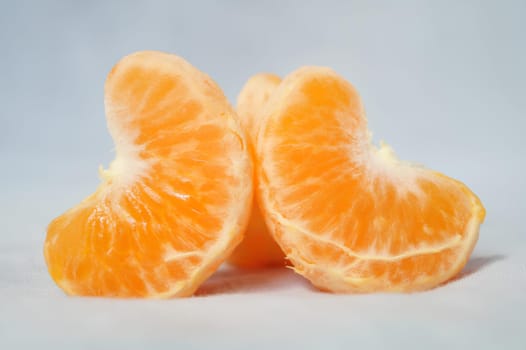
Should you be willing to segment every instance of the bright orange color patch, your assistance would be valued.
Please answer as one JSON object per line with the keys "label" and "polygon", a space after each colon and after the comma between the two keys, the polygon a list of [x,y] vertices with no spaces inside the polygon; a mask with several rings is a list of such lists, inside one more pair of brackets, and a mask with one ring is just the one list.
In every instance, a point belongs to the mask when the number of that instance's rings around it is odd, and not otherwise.
{"label": "bright orange color patch", "polygon": [[49,271],[56,283],[70,295],[130,297],[166,297],[191,295],[205,278],[214,272],[240,241],[248,220],[252,197],[252,166],[245,138],[233,111],[219,87],[207,76],[177,56],[156,52],[139,52],[123,58],[111,71],[105,84],[105,105],[109,130],[115,142],[116,156],[108,170],[101,170],[103,180],[96,192],[49,224],[44,252]]}
{"label": "bright orange color patch", "polygon": [[[254,197],[253,209],[245,235],[243,240],[228,260],[228,262],[236,266],[246,268],[257,268],[271,266],[284,266],[286,261],[284,254],[270,235],[266,226],[255,197]],[[258,126],[259,115],[264,107],[266,102],[277,87],[281,80],[277,75],[261,73],[254,76],[249,79],[241,91],[238,97],[237,108],[238,115],[242,126],[247,133],[250,145],[254,144]]]}
{"label": "bright orange color patch", "polygon": [[458,273],[466,263],[478,237],[479,227],[485,217],[485,211],[479,199],[463,184],[437,172],[398,160],[388,146],[374,147],[370,141],[363,105],[357,92],[351,85],[328,68],[306,67],[291,74],[283,81],[268,101],[259,129],[257,140],[257,174],[262,207],[273,235],[294,266],[295,270],[321,289],[337,292],[416,291],[434,287],[448,280]]}

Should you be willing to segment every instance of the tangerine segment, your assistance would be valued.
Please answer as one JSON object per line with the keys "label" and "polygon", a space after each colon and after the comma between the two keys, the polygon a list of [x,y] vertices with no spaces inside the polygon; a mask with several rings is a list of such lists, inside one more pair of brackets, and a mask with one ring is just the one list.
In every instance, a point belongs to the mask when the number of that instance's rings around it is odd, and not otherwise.
{"label": "tangerine segment", "polygon": [[[258,204],[256,198],[254,198],[251,215],[249,221],[243,240],[228,259],[229,263],[235,266],[245,268],[257,268],[273,266],[282,266],[286,264],[285,256],[278,245],[270,235],[266,226]],[[248,135],[250,150],[255,142],[255,138],[259,121],[259,116],[266,102],[282,80],[275,74],[261,73],[255,75],[249,79],[242,89],[238,97],[237,104],[237,110],[241,125]]]}
{"label": "tangerine segment", "polygon": [[485,212],[480,200],[463,184],[437,172],[398,160],[389,146],[374,147],[371,143],[363,105],[355,88],[329,68],[304,67],[289,75],[270,98],[258,134],[257,155],[259,190],[263,211],[274,237],[293,264],[295,270],[321,289],[337,292],[417,291],[434,287],[450,279],[462,269],[474,247]]}
{"label": "tangerine segment", "polygon": [[260,115],[266,103],[281,82],[281,78],[275,74],[267,73],[260,73],[253,76],[247,81],[238,95],[236,108],[239,116],[241,125],[254,143],[260,119]]}
{"label": "tangerine segment", "polygon": [[189,296],[221,264],[241,240],[248,219],[252,197],[252,165],[244,134],[238,124],[236,116],[219,87],[207,76],[177,56],[158,52],[138,52],[123,58],[111,71],[105,84],[105,106],[109,130],[115,143],[116,157],[107,170],[100,170],[103,180],[95,193],[50,223],[46,238],[44,252],[50,274],[57,284],[70,295],[130,297],[156,297]]}

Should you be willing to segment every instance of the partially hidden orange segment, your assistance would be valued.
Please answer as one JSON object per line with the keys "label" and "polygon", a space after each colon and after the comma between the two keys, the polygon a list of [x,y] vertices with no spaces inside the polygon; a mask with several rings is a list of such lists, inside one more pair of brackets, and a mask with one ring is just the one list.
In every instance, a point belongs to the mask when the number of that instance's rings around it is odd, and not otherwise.
{"label": "partially hidden orange segment", "polygon": [[[286,261],[284,254],[269,233],[260,210],[259,206],[255,197],[254,198],[253,209],[245,235],[243,240],[228,260],[229,263],[238,267],[249,268],[257,268],[273,266],[281,266],[285,265]],[[280,83],[281,79],[277,75],[266,73],[260,73],[251,77],[244,86],[239,94],[237,101],[237,110],[241,125],[248,135],[250,149],[254,143],[259,123],[259,117],[266,102]]]}
{"label": "partially hidden orange segment", "polygon": [[132,54],[122,59],[111,71],[105,84],[105,105],[108,127],[115,143],[116,157],[107,170],[101,170],[102,182],[94,194],[52,221],[48,228],[44,251],[49,272],[56,283],[69,295],[160,298],[191,295],[198,287],[228,256],[241,240],[248,221],[252,198],[252,165],[247,143],[234,112],[221,90],[208,76],[177,56],[158,52],[148,51]]}
{"label": "partially hidden orange segment", "polygon": [[259,73],[249,78],[241,90],[237,98],[237,104],[236,109],[239,117],[241,125],[249,137],[250,144],[253,144],[256,137],[262,111],[266,103],[277,88],[281,82],[281,78],[275,74],[267,73]]}
{"label": "partially hidden orange segment", "polygon": [[478,197],[460,182],[434,171],[399,160],[389,146],[383,144],[378,148],[372,145],[362,102],[354,87],[330,69],[319,67],[304,67],[287,76],[271,97],[260,122],[256,152],[258,187],[263,213],[274,237],[293,264],[295,271],[309,279],[316,287],[333,292],[408,292],[432,288],[450,279],[460,271],[467,261],[478,238],[479,227],[485,217],[485,211]]}

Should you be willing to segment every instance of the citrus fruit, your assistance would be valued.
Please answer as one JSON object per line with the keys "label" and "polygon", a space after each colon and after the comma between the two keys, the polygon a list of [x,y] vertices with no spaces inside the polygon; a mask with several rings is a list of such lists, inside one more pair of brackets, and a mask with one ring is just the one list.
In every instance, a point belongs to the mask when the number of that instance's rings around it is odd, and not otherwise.
{"label": "citrus fruit", "polygon": [[[273,266],[283,266],[286,262],[284,254],[270,235],[266,226],[255,197],[254,198],[252,213],[243,240],[227,261],[234,266],[245,268],[257,268]],[[255,75],[249,79],[242,89],[237,100],[237,112],[242,128],[247,132],[249,148],[250,150],[254,144],[257,128],[259,115],[264,105],[272,93],[277,87],[281,80],[277,75],[265,73],[261,73]]]}
{"label": "citrus fruit", "polygon": [[233,110],[221,90],[208,76],[177,56],[159,52],[145,51],[125,56],[109,73],[105,86],[105,106],[108,128],[115,143],[116,157],[107,170],[101,170],[102,181],[96,192],[49,224],[44,250],[49,272],[54,280],[69,295],[161,298],[191,295],[204,280],[215,271],[241,240],[249,216],[252,198],[252,164],[245,138]]}
{"label": "citrus fruit", "polygon": [[478,238],[479,227],[485,217],[485,211],[479,199],[463,183],[431,170],[399,160],[390,147],[384,144],[378,147],[372,145],[362,102],[355,88],[329,68],[315,67],[304,67],[287,76],[270,98],[263,113],[257,138],[257,164],[258,190],[263,213],[272,234],[294,266],[295,271],[304,276],[321,289],[338,293],[357,292],[417,291],[434,287],[448,280],[460,271],[467,261]]}
{"label": "citrus fruit", "polygon": [[259,116],[265,104],[281,82],[281,78],[275,74],[265,73],[260,73],[250,77],[241,90],[237,98],[237,107],[236,105],[237,114],[240,119],[241,126],[243,127],[249,137],[250,144],[253,144],[257,133],[257,128],[260,120]]}

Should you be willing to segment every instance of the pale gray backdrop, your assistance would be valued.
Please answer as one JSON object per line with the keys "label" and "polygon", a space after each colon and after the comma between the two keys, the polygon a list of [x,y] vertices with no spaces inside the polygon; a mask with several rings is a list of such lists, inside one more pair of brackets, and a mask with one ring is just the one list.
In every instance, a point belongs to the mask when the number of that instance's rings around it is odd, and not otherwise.
{"label": "pale gray backdrop", "polygon": [[[373,346],[432,348],[455,346],[526,349],[526,241],[524,225],[526,105],[526,1],[72,1],[4,1],[0,1],[0,219],[0,344],[22,347],[39,346],[85,348],[142,348],[151,344],[168,348],[278,348],[288,346],[346,348]],[[302,65],[328,65],[350,80],[361,92],[376,141],[385,140],[405,159],[416,161],[460,179],[478,193],[488,211],[475,252],[461,279],[434,291],[412,295],[335,296],[318,293],[290,272],[242,273],[220,272],[202,288],[201,297],[165,302],[130,302],[67,298],[52,284],[45,269],[41,249],[47,222],[96,189],[98,164],[108,165],[112,158],[112,142],[106,130],[103,107],[103,84],[107,73],[121,56],[146,48],[179,54],[213,77],[233,102],[247,77],[262,70],[284,75]]]}

